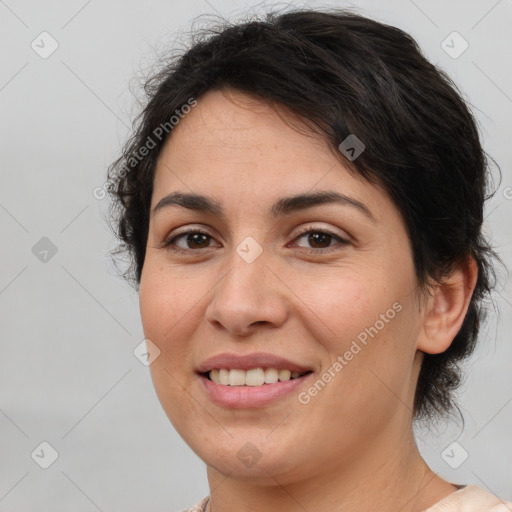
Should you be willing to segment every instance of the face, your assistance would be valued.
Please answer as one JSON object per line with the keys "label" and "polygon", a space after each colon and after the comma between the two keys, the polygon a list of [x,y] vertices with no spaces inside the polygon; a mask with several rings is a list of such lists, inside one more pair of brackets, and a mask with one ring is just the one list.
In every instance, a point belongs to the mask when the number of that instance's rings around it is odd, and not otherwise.
{"label": "face", "polygon": [[[161,154],[155,176],[146,254],[140,285],[140,308],[145,337],[161,351],[149,368],[159,400],[176,430],[207,465],[233,478],[266,480],[270,473],[284,483],[345,466],[370,454],[394,452],[404,428],[410,428],[412,403],[419,367],[417,341],[421,320],[410,242],[399,211],[383,190],[350,172],[320,136],[297,129],[298,121],[240,93],[215,91],[204,95],[174,129]],[[207,201],[185,200],[187,193],[206,197]],[[287,381],[287,371],[299,371],[300,377]],[[312,197],[286,201],[291,196]]]}

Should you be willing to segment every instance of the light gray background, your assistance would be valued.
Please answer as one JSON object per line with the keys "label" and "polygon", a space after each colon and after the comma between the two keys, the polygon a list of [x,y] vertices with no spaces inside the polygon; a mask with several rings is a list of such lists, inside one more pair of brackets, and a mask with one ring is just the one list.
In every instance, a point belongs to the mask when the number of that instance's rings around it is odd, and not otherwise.
{"label": "light gray background", "polygon": [[[143,339],[136,294],[114,273],[106,252],[115,245],[104,220],[108,199],[95,199],[93,191],[104,184],[107,165],[118,155],[136,107],[127,87],[136,73],[153,61],[156,49],[166,47],[197,15],[217,12],[230,17],[255,6],[245,1],[210,0],[168,1],[26,1],[0,0],[0,93],[1,121],[0,226],[2,231],[0,277],[1,358],[0,363],[0,510],[4,512],[175,511],[190,506],[208,493],[204,465],[175,432],[158,402],[148,370],[132,353]],[[508,0],[455,1],[397,0],[384,2],[363,0],[354,3],[309,1],[308,6],[358,6],[361,13],[403,28],[415,37],[429,59],[449,72],[476,110],[486,149],[501,165],[504,181],[487,208],[487,228],[508,267],[512,261],[510,219],[512,211],[511,126],[512,113],[511,48],[512,1]],[[477,484],[505,499],[512,499],[512,402],[511,361],[512,295],[506,280],[495,297],[502,315],[484,327],[480,347],[468,366],[468,379],[460,395],[467,428],[451,425],[418,434],[421,450],[431,467],[452,482]],[[44,60],[31,48],[31,42],[46,30],[60,44],[56,52]],[[470,46],[457,60],[450,57],[440,44],[452,31],[458,31]],[[30,456],[43,440],[51,444],[60,456],[48,469],[42,469]],[[443,461],[442,452],[455,441],[470,455],[456,470]],[[50,238],[58,252],[44,264],[31,250],[42,237]],[[458,461],[463,453],[458,445],[447,450]]]}

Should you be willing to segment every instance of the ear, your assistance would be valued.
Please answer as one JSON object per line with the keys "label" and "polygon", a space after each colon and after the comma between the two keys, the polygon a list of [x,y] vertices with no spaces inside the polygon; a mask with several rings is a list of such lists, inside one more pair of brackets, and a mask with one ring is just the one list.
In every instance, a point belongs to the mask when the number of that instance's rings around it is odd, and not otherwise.
{"label": "ear", "polygon": [[465,262],[454,269],[450,275],[445,278],[441,284],[436,283],[431,290],[431,294],[425,302],[423,309],[423,324],[418,339],[417,349],[430,354],[439,354],[448,349],[461,327],[468,309],[469,305],[478,278],[478,269],[474,259],[470,256]]}

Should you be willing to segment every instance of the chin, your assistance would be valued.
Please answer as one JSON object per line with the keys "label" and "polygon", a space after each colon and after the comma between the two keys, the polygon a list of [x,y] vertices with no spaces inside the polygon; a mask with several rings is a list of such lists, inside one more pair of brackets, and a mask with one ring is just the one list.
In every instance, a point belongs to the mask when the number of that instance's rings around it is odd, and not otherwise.
{"label": "chin", "polygon": [[[190,445],[195,452],[207,465],[220,473],[236,480],[247,481],[261,485],[275,485],[276,481],[273,477],[279,480],[297,480],[301,478],[300,472],[305,467],[301,459],[308,459],[307,455],[299,452],[295,447],[289,446],[285,439],[275,439],[270,442],[268,438],[270,429],[252,434],[238,435],[231,431],[233,438],[226,434],[220,440],[217,435],[213,436],[214,443],[193,447],[193,440]],[[211,452],[214,445],[215,451]],[[301,455],[300,460],[296,456]]]}

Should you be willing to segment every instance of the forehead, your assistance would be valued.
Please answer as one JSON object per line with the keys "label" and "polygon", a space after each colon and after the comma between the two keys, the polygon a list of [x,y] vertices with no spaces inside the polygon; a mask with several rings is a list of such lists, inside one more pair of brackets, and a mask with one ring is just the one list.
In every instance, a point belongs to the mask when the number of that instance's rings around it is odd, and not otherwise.
{"label": "forehead", "polygon": [[[278,107],[278,112],[271,106],[237,91],[211,91],[200,98],[196,107],[182,119],[173,131],[163,151],[163,158],[198,164],[207,160],[213,165],[217,163],[228,164],[241,170],[244,166],[263,167],[270,161],[281,163],[280,167],[273,170],[277,173],[286,163],[303,158],[305,166],[312,157],[325,161],[328,144],[322,137],[306,129],[300,121],[285,111],[283,107]],[[292,125],[302,128],[301,132]]]}
{"label": "forehead", "polygon": [[333,190],[370,203],[377,209],[389,207],[390,200],[385,192],[348,169],[334,153],[325,138],[307,128],[305,124],[284,109],[275,109],[270,105],[238,92],[211,91],[200,98],[196,107],[187,114],[173,130],[161,153],[156,171],[152,207],[166,194],[175,190],[212,195],[218,198],[221,203],[252,204],[261,206],[261,201],[272,203],[281,196],[309,192],[316,190]]}

